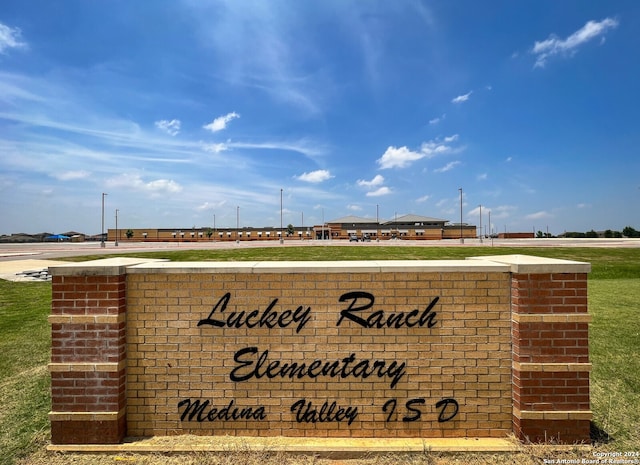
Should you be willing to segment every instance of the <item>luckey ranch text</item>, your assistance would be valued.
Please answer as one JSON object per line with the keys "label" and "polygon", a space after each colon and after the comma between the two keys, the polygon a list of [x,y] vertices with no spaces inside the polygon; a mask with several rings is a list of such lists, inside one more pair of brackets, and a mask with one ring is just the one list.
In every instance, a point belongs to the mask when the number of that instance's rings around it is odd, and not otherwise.
{"label": "luckey ranch text", "polygon": [[[364,381],[371,377],[388,379],[390,389],[394,389],[406,375],[406,361],[359,358],[355,352],[333,360],[282,361],[269,359],[269,349],[259,349],[256,345],[238,349],[233,356],[234,365],[229,374],[230,381],[237,383],[261,378],[290,380],[315,379],[346,380],[354,379]],[[432,328],[438,324],[435,308],[439,300],[437,295],[421,308],[415,308],[405,312],[390,312],[375,307],[375,297],[372,293],[363,291],[351,291],[342,294],[337,300],[347,305],[338,312],[336,327],[354,325],[373,330],[409,328]],[[302,305],[294,309],[278,309],[278,298],[274,298],[264,309],[229,311],[231,293],[227,292],[217,302],[207,317],[198,321],[197,326],[210,326],[228,331],[241,328],[286,328],[294,325],[296,333],[301,333],[313,317],[311,307]],[[231,399],[226,405],[218,407],[211,400],[183,399],[178,404],[178,410],[182,409],[180,421],[235,421],[249,419],[261,421],[267,419],[264,406],[250,407],[237,405],[235,399]],[[313,400],[301,399],[294,401],[289,410],[298,423],[346,422],[350,426],[359,414],[358,407],[342,406],[334,399],[321,400],[315,404]],[[407,399],[404,405],[405,412],[399,416],[395,414],[399,399],[390,398],[377,407],[386,415],[386,422],[399,420],[406,422],[418,421],[423,414],[426,402],[424,398]],[[439,410],[437,416],[439,422],[449,421],[458,414],[459,404],[454,398],[442,398],[433,407]]]}

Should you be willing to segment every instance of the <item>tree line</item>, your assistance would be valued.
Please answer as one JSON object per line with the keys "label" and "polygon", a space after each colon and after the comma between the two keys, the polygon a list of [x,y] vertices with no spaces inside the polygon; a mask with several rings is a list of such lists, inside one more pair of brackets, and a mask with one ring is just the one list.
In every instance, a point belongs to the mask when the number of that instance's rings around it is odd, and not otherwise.
{"label": "tree line", "polygon": [[[640,231],[637,230],[630,226],[626,226],[621,232],[619,231],[608,229],[604,231],[603,236],[606,238],[640,238]],[[563,236],[570,238],[596,238],[601,237],[599,233],[592,229],[592,230],[585,232],[565,232]],[[551,237],[539,230],[536,236],[540,238],[545,237]]]}

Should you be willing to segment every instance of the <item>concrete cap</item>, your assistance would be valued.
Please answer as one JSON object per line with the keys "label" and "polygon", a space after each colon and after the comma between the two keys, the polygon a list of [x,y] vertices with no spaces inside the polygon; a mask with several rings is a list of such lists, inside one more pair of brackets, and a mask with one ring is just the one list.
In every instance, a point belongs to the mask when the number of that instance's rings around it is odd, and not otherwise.
{"label": "concrete cap", "polygon": [[591,265],[590,263],[526,255],[515,254],[513,255],[501,255],[473,257],[468,257],[467,260],[490,260],[494,262],[501,263],[509,266],[512,273],[533,273],[537,274],[548,273],[587,273],[591,271]]}

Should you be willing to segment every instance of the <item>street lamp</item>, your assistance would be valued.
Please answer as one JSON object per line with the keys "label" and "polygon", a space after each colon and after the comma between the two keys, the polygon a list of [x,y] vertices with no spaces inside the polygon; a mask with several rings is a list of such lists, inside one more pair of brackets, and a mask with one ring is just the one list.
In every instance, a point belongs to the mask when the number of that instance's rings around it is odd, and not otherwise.
{"label": "street lamp", "polygon": [[104,225],[104,208],[105,196],[109,194],[105,193],[102,193],[102,217],[101,236],[101,248],[105,248]]}
{"label": "street lamp", "polygon": [[118,228],[118,209],[116,209],[115,212],[115,230],[116,228],[115,244],[114,244],[117,248],[118,244],[118,235],[119,237]]}
{"label": "street lamp", "polygon": [[460,197],[460,243],[462,244],[464,243],[463,232],[463,189],[459,187]]}
{"label": "street lamp", "polygon": [[280,192],[280,244],[283,244],[284,241],[283,236],[283,190],[281,187]]}
{"label": "street lamp", "polygon": [[376,234],[376,242],[379,242],[380,229],[379,224],[379,204],[376,204],[376,225],[377,229]]}
{"label": "street lamp", "polygon": [[239,244],[239,208],[241,207],[237,206],[237,220],[236,237],[236,243]]}

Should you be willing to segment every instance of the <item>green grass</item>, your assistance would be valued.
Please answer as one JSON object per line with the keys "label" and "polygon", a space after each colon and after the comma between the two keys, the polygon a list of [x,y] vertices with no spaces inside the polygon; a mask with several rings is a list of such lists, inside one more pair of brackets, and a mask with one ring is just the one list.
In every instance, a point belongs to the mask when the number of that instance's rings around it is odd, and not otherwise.
{"label": "green grass", "polygon": [[0,463],[10,463],[15,459],[28,454],[40,445],[49,427],[47,414],[50,409],[50,379],[47,370],[50,347],[50,327],[46,319],[50,312],[51,288],[50,283],[13,283],[0,280]]}
{"label": "green grass", "polygon": [[590,359],[593,365],[591,376],[591,390],[592,408],[596,425],[614,440],[612,444],[616,450],[640,450],[640,309],[638,305],[640,297],[640,279],[618,279],[616,280],[594,280],[589,282],[589,305],[593,318],[590,328]]}
{"label": "green grass", "polygon": [[[589,277],[589,304],[593,320],[590,326],[590,350],[593,369],[591,376],[591,395],[595,426],[601,431],[600,439],[610,442],[599,447],[613,451],[640,451],[640,312],[640,249],[559,248],[421,247],[282,247],[218,250],[188,250],[173,252],[153,252],[117,255],[168,259],[176,261],[231,260],[340,260],[385,259],[461,259],[470,256],[508,254],[525,254],[590,262],[593,270]],[[113,463],[114,458],[74,456],[58,457],[45,454],[42,449],[49,432],[47,413],[50,409],[48,364],[50,343],[50,327],[46,319],[50,309],[50,283],[13,283],[0,281],[0,464],[16,463],[61,464],[70,462],[86,465]],[[449,461],[416,459],[363,462],[372,464],[393,463],[515,463],[516,458],[478,457]],[[541,463],[546,452],[533,451],[517,459],[517,463]],[[164,464],[169,458],[138,458],[132,463]],[[244,463],[234,460],[218,462],[207,459],[189,463]],[[311,463],[301,459],[290,463]],[[574,454],[562,458],[576,459]],[[106,257],[102,255],[82,259]],[[183,459],[174,463],[188,463]]]}
{"label": "green grass", "polygon": [[[116,255],[126,257],[157,258],[168,259],[172,261],[240,261],[305,260],[316,261],[339,260],[388,260],[392,259],[403,260],[461,259],[473,256],[516,254],[535,255],[545,257],[587,262],[593,264],[589,279],[607,279],[640,278],[640,248],[582,248],[560,247],[546,248],[486,247],[436,247],[390,246],[352,247],[346,246],[317,246],[222,249],[216,250],[189,250],[129,253]],[[80,261],[106,258],[110,255],[94,255],[70,258],[65,260]]]}

